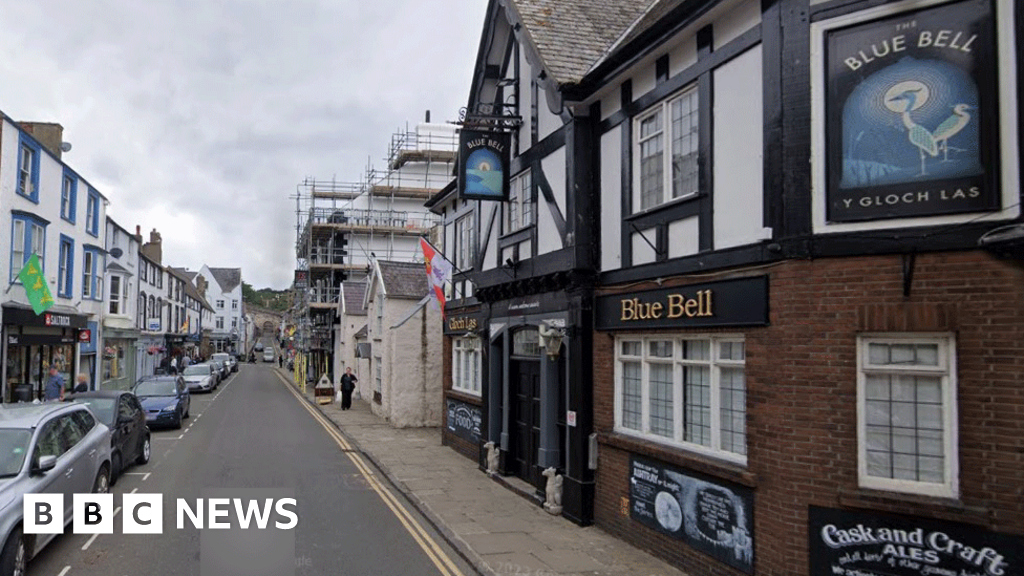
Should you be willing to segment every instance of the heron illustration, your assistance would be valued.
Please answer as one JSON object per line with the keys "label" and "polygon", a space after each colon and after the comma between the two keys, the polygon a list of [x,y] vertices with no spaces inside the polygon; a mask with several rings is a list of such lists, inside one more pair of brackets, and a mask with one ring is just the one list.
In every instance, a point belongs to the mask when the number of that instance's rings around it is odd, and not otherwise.
{"label": "heron illustration", "polygon": [[[960,132],[971,121],[971,115],[966,112],[973,108],[966,104],[961,103],[953,106],[953,114],[945,120],[932,132],[932,136],[937,145],[941,147],[944,157],[942,162],[948,162],[948,139]],[[960,151],[960,149],[953,149]]]}
{"label": "heron illustration", "polygon": [[907,128],[909,141],[919,149],[921,161],[921,171],[918,176],[927,176],[925,152],[934,158],[938,155],[938,144],[933,134],[925,128],[914,122],[910,115],[910,111],[916,102],[917,94],[920,90],[915,89],[905,91],[889,99],[889,102],[902,101],[907,103],[901,113],[903,124]]}

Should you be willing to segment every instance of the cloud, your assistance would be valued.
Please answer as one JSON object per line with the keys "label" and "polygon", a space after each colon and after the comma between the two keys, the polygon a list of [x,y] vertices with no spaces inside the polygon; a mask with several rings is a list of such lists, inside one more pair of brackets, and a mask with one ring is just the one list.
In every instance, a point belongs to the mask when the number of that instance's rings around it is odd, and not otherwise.
{"label": "cloud", "polygon": [[0,22],[0,109],[17,120],[59,121],[74,148],[63,159],[111,201],[107,213],[126,229],[160,230],[165,264],[181,267],[241,267],[245,281],[257,287],[288,288],[295,263],[295,187],[307,176],[355,183],[364,177],[368,162],[381,169],[393,131],[420,122],[428,109],[434,121],[454,120],[467,97],[486,4],[483,0],[414,1],[410,0],[259,0],[165,1],[101,0],[81,3],[56,0],[7,4]]}

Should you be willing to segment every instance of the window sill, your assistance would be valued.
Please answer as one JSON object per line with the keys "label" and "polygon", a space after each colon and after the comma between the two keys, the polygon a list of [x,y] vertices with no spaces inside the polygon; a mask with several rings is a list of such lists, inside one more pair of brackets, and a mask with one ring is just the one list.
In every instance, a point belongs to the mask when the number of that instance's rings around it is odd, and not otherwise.
{"label": "window sill", "polygon": [[482,396],[473,394],[468,392],[452,388],[447,390],[447,396],[454,399],[464,401],[475,405],[482,406]]}
{"label": "window sill", "polygon": [[663,210],[668,210],[680,205],[686,204],[700,199],[705,195],[701,193],[697,193],[677,198],[671,200],[646,209],[637,211],[625,216],[623,220],[629,221],[651,215],[659,212]]}
{"label": "window sill", "polygon": [[613,447],[656,459],[694,471],[752,488],[756,488],[758,484],[757,476],[741,465],[713,458],[705,455],[687,451],[682,448],[660,444],[618,433],[598,432],[598,438],[599,442]]}
{"label": "window sill", "polygon": [[27,195],[19,191],[17,194],[19,196],[36,204],[40,204],[39,203],[38,197],[34,197],[29,195]]}
{"label": "window sill", "polygon": [[838,504],[845,507],[885,511],[917,515],[924,515],[947,521],[965,522],[987,526],[992,525],[992,510],[984,507],[968,506],[957,498],[938,497],[857,487],[853,488],[840,487],[838,491]]}
{"label": "window sill", "polygon": [[532,235],[535,225],[531,225],[517,229],[516,231],[504,234],[498,238],[499,243],[499,247],[504,247],[524,241],[532,238]]}

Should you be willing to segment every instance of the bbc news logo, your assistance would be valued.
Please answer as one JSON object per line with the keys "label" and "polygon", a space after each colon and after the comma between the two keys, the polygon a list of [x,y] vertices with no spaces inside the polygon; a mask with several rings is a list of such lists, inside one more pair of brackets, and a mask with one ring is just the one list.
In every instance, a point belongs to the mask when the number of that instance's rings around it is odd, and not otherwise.
{"label": "bbc news logo", "polygon": [[[175,502],[176,529],[182,530],[189,526],[198,529],[230,529],[234,528],[266,530],[272,528],[279,530],[293,530],[298,524],[295,498],[244,499],[240,498],[198,498],[193,506],[185,499],[178,498]],[[122,495],[121,528],[124,534],[162,534],[164,525],[163,495],[131,493]],[[73,533],[78,534],[113,534],[116,511],[113,494],[90,494],[73,494]],[[61,534],[64,529],[64,496],[60,494],[25,494],[23,500],[24,525],[22,530],[27,534]]]}

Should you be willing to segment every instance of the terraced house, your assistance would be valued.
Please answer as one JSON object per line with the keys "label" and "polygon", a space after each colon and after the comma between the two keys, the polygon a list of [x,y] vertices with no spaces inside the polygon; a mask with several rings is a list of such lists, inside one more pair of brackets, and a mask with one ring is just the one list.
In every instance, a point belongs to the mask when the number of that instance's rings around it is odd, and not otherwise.
{"label": "terraced house", "polygon": [[[497,475],[507,484],[541,496],[549,466],[564,476],[563,515],[581,524],[596,524],[694,574],[1008,574],[1024,571],[1024,416],[1024,230],[1020,202],[1020,60],[1024,17],[1013,0],[741,0],[705,1],[491,0],[481,40],[460,145],[460,179],[427,202],[446,222],[442,250],[457,261],[446,325],[445,442],[488,468],[486,442],[498,448]],[[483,146],[491,151],[486,164],[472,163]],[[488,186],[496,168],[508,183]]]}

